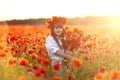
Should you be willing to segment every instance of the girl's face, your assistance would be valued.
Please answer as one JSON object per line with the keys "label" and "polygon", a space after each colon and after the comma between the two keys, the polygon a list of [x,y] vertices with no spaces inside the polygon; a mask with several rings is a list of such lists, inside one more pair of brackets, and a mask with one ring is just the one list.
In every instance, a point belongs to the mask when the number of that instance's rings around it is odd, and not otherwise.
{"label": "girl's face", "polygon": [[57,24],[54,24],[54,31],[57,36],[60,36],[63,32],[63,25],[59,23],[55,23]]}

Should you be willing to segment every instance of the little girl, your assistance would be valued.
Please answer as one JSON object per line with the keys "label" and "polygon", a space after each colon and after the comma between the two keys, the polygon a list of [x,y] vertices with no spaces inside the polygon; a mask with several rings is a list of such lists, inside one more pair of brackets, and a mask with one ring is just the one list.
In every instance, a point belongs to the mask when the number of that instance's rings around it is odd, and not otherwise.
{"label": "little girl", "polygon": [[62,17],[58,17],[54,16],[53,18],[52,16],[52,19],[47,21],[48,26],[50,29],[51,33],[46,39],[46,46],[48,53],[49,56],[51,60],[51,65],[53,66],[54,63],[59,62],[61,64],[62,63],[62,59],[64,58],[68,60],[70,60],[74,57],[73,56],[72,52],[66,50],[66,48],[65,50],[63,46],[64,42],[64,27],[63,26],[66,22],[66,18]]}

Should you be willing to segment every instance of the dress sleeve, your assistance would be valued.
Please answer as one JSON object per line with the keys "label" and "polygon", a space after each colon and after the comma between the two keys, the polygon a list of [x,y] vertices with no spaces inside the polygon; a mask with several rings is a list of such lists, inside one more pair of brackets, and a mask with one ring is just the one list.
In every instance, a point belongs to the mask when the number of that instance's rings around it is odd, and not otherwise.
{"label": "dress sleeve", "polygon": [[53,41],[55,40],[51,38],[47,38],[46,41],[46,46],[48,53],[50,56],[55,55],[54,53],[56,53],[56,51],[60,50],[55,41]]}

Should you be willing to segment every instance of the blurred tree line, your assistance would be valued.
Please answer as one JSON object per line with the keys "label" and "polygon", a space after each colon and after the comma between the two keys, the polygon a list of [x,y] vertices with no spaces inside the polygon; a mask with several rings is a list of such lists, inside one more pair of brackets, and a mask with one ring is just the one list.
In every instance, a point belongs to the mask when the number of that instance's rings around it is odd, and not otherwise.
{"label": "blurred tree line", "polygon": [[[97,25],[102,24],[113,23],[113,19],[114,20],[117,18],[114,16],[87,16],[83,18],[77,17],[71,18],[67,18],[67,24],[70,25]],[[18,19],[11,20],[1,21],[0,24],[5,23],[7,23],[9,25],[45,25],[46,20],[50,19],[48,18],[41,18],[37,19],[30,19],[16,20]]]}

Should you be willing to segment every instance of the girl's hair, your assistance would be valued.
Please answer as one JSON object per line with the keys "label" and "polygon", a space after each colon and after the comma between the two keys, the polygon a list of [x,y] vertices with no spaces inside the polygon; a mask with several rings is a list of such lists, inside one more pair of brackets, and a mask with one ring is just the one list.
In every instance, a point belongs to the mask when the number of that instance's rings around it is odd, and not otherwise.
{"label": "girl's hair", "polygon": [[[61,49],[65,47],[62,45],[61,47],[60,45],[57,38],[55,33],[54,30],[54,24],[59,23],[63,24],[62,25],[66,24],[66,18],[62,17],[53,16],[51,20],[49,20],[46,22],[48,26],[46,27],[50,28],[51,32],[51,36],[52,35],[54,39],[57,43],[60,48]],[[64,29],[63,27],[63,32],[60,36],[62,40],[62,43],[63,45],[65,41],[64,40]]]}
{"label": "girl's hair", "polygon": [[53,27],[49,30],[51,30],[51,35],[52,35],[54,39],[57,43],[60,48],[61,49],[65,47],[63,47],[64,41],[64,29],[63,27],[63,32],[60,36],[60,37],[62,40],[62,46],[60,46],[60,45],[56,36],[56,35],[54,31],[54,27]]}

